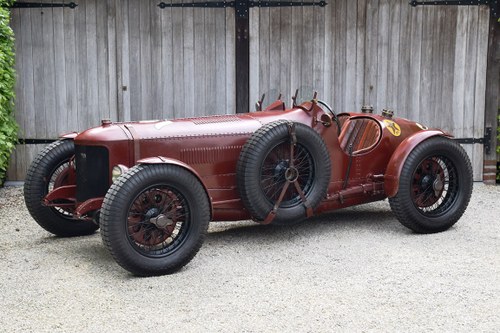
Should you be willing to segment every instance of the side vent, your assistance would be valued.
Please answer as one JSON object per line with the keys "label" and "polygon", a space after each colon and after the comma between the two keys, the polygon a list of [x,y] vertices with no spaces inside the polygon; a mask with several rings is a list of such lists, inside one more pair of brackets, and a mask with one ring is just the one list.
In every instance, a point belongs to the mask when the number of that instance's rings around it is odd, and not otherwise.
{"label": "side vent", "polygon": [[211,164],[221,162],[230,161],[234,161],[238,159],[242,146],[228,146],[224,147],[209,147],[186,149],[181,150],[181,160],[188,164]]}

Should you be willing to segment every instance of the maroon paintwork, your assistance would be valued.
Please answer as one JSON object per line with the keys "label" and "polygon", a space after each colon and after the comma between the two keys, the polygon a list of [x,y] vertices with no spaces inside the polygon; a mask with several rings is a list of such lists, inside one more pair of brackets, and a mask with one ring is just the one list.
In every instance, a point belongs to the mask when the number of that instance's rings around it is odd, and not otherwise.
{"label": "maroon paintwork", "polygon": [[[340,134],[333,117],[314,100],[286,110],[282,101],[276,101],[264,111],[245,114],[216,116],[170,120],[118,123],[103,121],[102,126],[90,129],[78,134],[67,134],[64,138],[73,139],[76,146],[105,146],[109,151],[109,176],[114,166],[121,165],[131,167],[139,163],[148,164],[173,164],[182,166],[196,175],[205,188],[210,199],[212,221],[238,220],[252,218],[243,205],[237,189],[236,166],[242,147],[252,134],[263,125],[277,120],[284,119],[305,124],[316,130],[327,145],[332,165],[328,194],[313,213],[318,214],[336,209],[391,197],[397,193],[400,173],[406,158],[416,145],[432,136],[450,136],[441,130],[429,130],[417,123],[400,118],[393,118],[367,113],[345,113],[338,115],[342,128]],[[104,198],[92,198],[84,202],[77,202],[75,198],[75,177],[70,175],[63,187],[56,188],[45,197],[44,203],[49,206],[60,206],[61,198],[74,204],[65,205],[65,210],[74,211],[76,216],[85,219],[99,210]],[[351,163],[349,153],[349,143],[354,143]]]}

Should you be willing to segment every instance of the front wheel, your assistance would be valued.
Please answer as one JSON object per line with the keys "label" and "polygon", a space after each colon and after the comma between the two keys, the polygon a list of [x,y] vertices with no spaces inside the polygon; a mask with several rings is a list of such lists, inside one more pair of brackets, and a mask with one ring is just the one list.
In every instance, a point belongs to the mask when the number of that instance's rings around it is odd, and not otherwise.
{"label": "front wheel", "polygon": [[443,137],[433,137],[419,144],[410,154],[405,162],[401,173],[398,192],[393,198],[389,198],[391,208],[401,223],[412,230],[419,233],[433,233],[446,230],[456,223],[463,214],[469,202],[471,196],[473,180],[471,163],[466,153],[458,143]]}
{"label": "front wheel", "polygon": [[178,270],[189,262],[200,249],[206,234],[210,217],[209,201],[205,191],[199,180],[191,173],[181,167],[172,165],[139,165],[134,167],[115,181],[105,196],[101,212],[101,234],[104,243],[118,264],[135,275],[146,276],[169,274]]}

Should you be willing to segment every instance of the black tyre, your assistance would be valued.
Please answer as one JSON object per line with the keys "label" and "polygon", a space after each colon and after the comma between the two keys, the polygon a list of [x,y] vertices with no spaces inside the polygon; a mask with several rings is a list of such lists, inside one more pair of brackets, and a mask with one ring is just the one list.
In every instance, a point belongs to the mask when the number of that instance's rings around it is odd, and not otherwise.
{"label": "black tyre", "polygon": [[303,124],[280,120],[266,125],[257,130],[246,143],[241,152],[237,166],[237,181],[238,189],[244,204],[255,220],[267,222],[273,216],[272,223],[278,224],[293,223],[302,220],[315,208],[326,195],[330,177],[331,165],[329,154],[324,142],[318,133],[311,128]]}
{"label": "black tyre", "polygon": [[419,144],[409,155],[403,167],[399,183],[399,190],[395,197],[389,199],[391,208],[400,222],[405,226],[418,233],[433,233],[446,230],[456,223],[464,212],[470,200],[473,184],[472,168],[467,154],[459,144],[449,139],[442,137],[433,137]]}
{"label": "black tyre", "polygon": [[178,166],[168,165],[139,165],[134,167],[115,181],[105,196],[101,213],[101,233],[103,241],[118,264],[135,275],[142,276],[153,276],[173,273],[188,263],[200,249],[207,231],[210,218],[209,202],[206,192],[197,178],[188,171]]}
{"label": "black tyre", "polygon": [[61,140],[53,143],[48,146],[37,156],[28,169],[24,187],[24,196],[26,205],[31,215],[40,226],[49,232],[58,236],[67,237],[86,235],[94,233],[98,228],[96,224],[90,221],[85,221],[74,219],[72,210],[67,207],[47,207],[42,204],[42,199],[52,190],[57,187],[67,185],[67,177],[70,166],[70,160],[74,154],[74,144],[72,140]]}

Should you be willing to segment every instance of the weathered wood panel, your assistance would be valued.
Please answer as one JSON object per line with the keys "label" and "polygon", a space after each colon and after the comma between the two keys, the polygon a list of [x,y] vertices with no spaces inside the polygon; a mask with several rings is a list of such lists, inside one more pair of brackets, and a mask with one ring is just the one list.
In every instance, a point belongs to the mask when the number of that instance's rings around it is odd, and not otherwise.
{"label": "weathered wood panel", "polygon": [[[256,99],[260,93],[274,89],[281,90],[287,101],[297,87],[310,87],[319,92],[320,98],[330,103],[336,111],[358,111],[363,104],[372,104],[377,112],[386,107],[394,110],[398,116],[413,119],[431,127],[439,127],[451,132],[458,137],[482,137],[485,106],[489,11],[488,6],[444,6],[410,7],[407,2],[396,0],[331,0],[325,8],[289,8],[284,16],[285,9],[280,9],[281,16],[273,15],[272,29],[267,28],[268,17],[274,12],[267,8],[252,8],[252,17],[260,18],[259,25],[251,25],[252,39],[258,40],[259,51],[251,53],[252,70],[261,74],[251,76],[251,97]],[[483,145],[464,145],[472,160],[475,180],[482,180]],[[282,47],[274,41],[276,36],[291,36],[291,56],[275,59]],[[283,66],[284,61],[290,63],[289,67]],[[273,80],[268,79],[271,73]]]}
{"label": "weathered wood panel", "polygon": [[[16,33],[18,83],[17,88],[17,119],[22,127],[21,138],[56,138],[60,132],[84,129],[98,124],[100,119],[125,120],[152,119],[235,112],[235,52],[234,9],[159,9],[157,0],[80,0],[77,8],[14,9],[12,25]],[[308,87],[315,90],[338,111],[356,111],[364,104],[372,104],[378,112],[385,107],[393,108],[399,116],[415,119],[429,126],[441,127],[461,137],[483,137],[489,9],[485,7],[410,7],[407,2],[396,0],[331,0],[326,8],[253,8],[250,13],[250,110],[261,93],[274,89],[282,92],[288,102],[297,87]],[[23,179],[27,165],[42,146],[19,146],[13,157],[9,171],[9,179]],[[482,168],[482,145],[465,146],[473,160],[476,181],[481,179]]]}
{"label": "weathered wood panel", "polygon": [[[34,139],[56,139],[62,132],[79,131],[98,125],[101,119],[107,118],[118,121],[167,118],[235,112],[234,79],[234,9],[159,9],[157,0],[80,0],[76,9],[62,8],[12,9],[12,26],[16,34],[17,68],[18,75],[16,116],[21,128],[20,137]],[[44,145],[21,145],[14,153],[8,175],[11,180],[23,179],[28,165]],[[42,0],[52,4],[52,0]]]}

